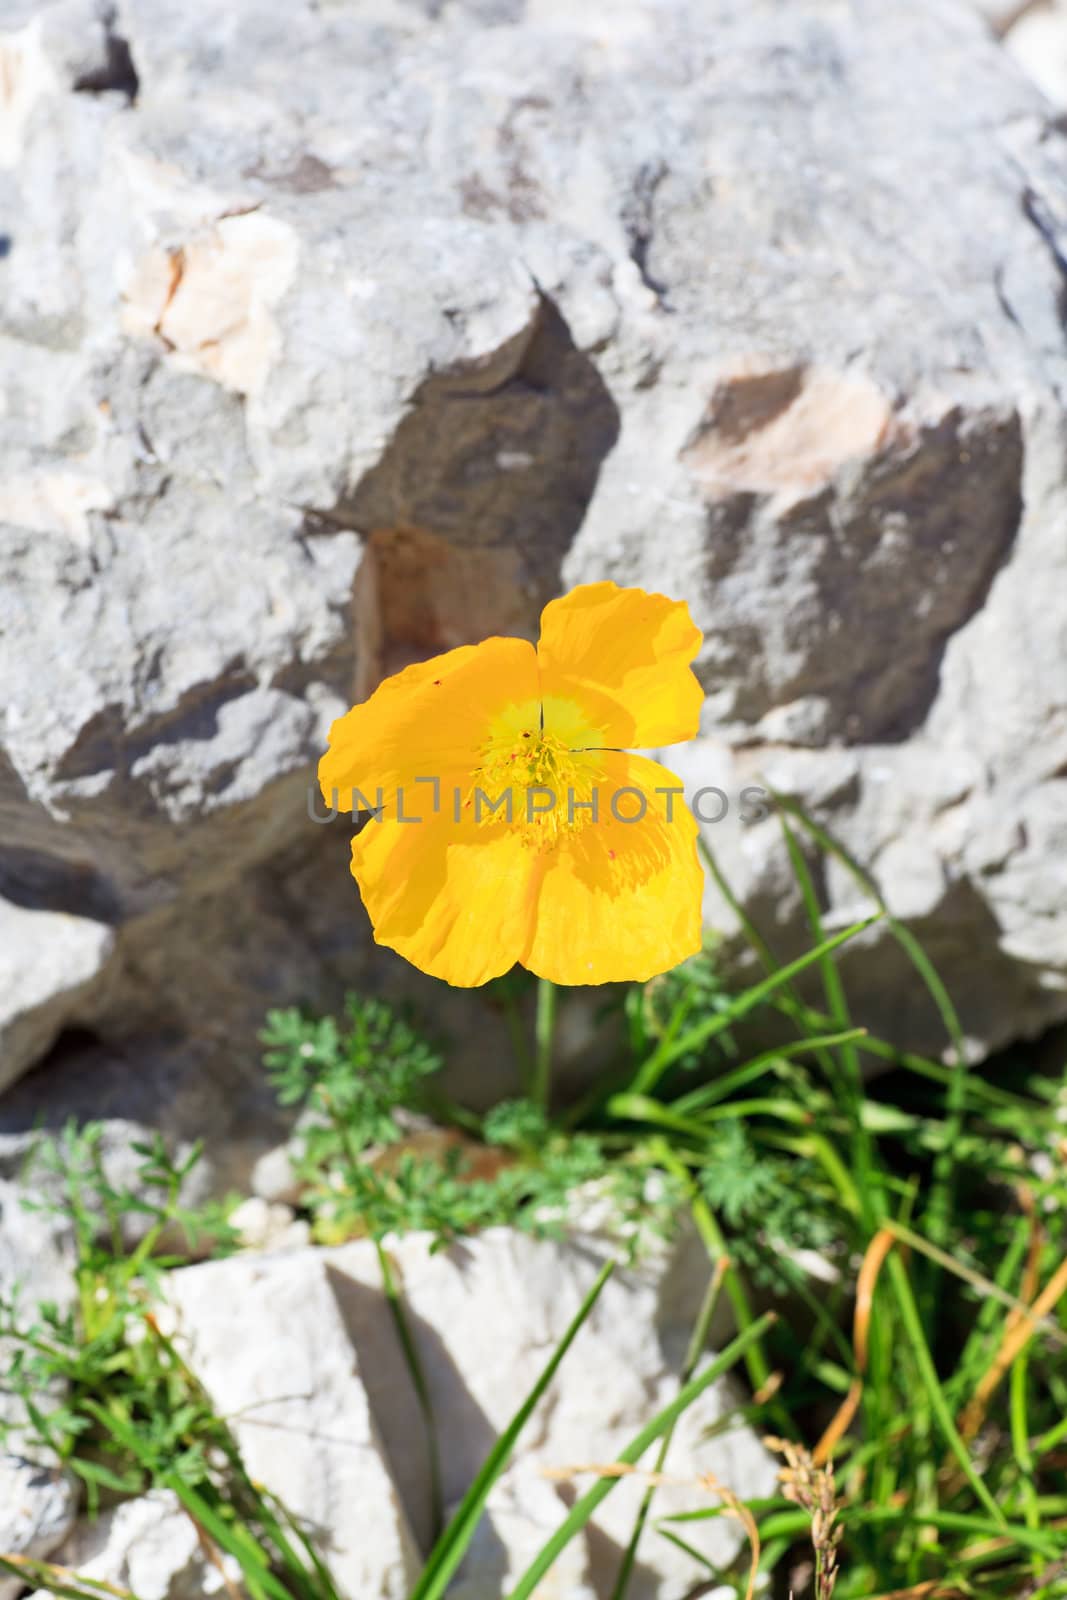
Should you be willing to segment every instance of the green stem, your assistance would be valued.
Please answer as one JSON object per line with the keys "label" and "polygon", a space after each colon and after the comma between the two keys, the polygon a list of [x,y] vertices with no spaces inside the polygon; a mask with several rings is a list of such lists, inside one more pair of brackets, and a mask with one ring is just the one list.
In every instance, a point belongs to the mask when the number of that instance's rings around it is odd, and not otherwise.
{"label": "green stem", "polygon": [[444,1513],[440,1447],[429,1389],[388,1255],[381,1240],[375,1240],[376,1249],[386,1298],[422,1415],[427,1438],[432,1522],[432,1540],[436,1541],[443,1525]]}
{"label": "green stem", "polygon": [[[776,1321],[775,1313],[768,1312],[737,1338],[695,1378],[680,1389],[674,1400],[657,1414],[616,1458],[622,1467],[637,1465],[648,1448],[670,1430],[676,1420],[706,1388],[733,1365]],[[579,1497],[562,1523],[545,1545],[508,1595],[507,1600],[532,1600],[544,1575],[549,1571],[561,1551],[586,1524],[599,1505],[615,1488],[619,1480],[617,1474],[601,1475],[591,1489]]]}
{"label": "green stem", "polygon": [[[918,1309],[909,1279],[897,1252],[893,1250],[888,1257],[888,1268],[905,1331],[911,1343],[920,1380],[927,1392],[929,1407],[940,1427],[945,1440],[975,1494],[990,1517],[1004,1531],[1007,1525],[1003,1512],[976,1468],[968,1448],[958,1431],[945,1397],[925,1335]],[[924,1520],[936,1526],[930,1513],[924,1513]]]}
{"label": "green stem", "polygon": [[550,980],[540,978],[538,984],[535,1030],[536,1052],[532,1099],[547,1113],[549,1107],[551,1090],[552,1063],[557,1007],[557,988]]}
{"label": "green stem", "polygon": [[480,1522],[489,1493],[509,1462],[518,1439],[592,1309],[615,1263],[609,1259],[603,1266],[585,1299],[556,1347],[534,1386],[495,1443],[457,1510],[437,1541],[408,1600],[441,1600]]}
{"label": "green stem", "polygon": [[[713,1266],[722,1258],[729,1258],[727,1243],[716,1218],[684,1164],[665,1139],[654,1139],[651,1147],[657,1161],[681,1183],[686,1194],[697,1231]],[[739,1331],[746,1336],[756,1323],[744,1284],[732,1262],[726,1272],[724,1285]],[[745,1363],[753,1389],[758,1392],[769,1382],[772,1370],[759,1338],[745,1348]],[[780,1398],[774,1395],[768,1405],[768,1412],[782,1433],[790,1437],[795,1436],[795,1426]]]}
{"label": "green stem", "polygon": [[[1010,1414],[1013,1451],[1020,1475],[1020,1494],[1024,1519],[1028,1527],[1036,1532],[1040,1529],[1040,1515],[1035,1484],[1035,1462],[1030,1444],[1027,1405],[1027,1383],[1029,1351],[1024,1349],[1013,1363],[1010,1376]],[[1042,1569],[1039,1559],[1035,1554],[1032,1560],[1033,1576],[1040,1577]]]}
{"label": "green stem", "polygon": [[[683,1387],[691,1380],[708,1341],[711,1323],[724,1275],[721,1262],[714,1269],[708,1282],[690,1338],[680,1380]],[[645,1527],[655,1491],[655,1484],[650,1484],[645,1490],[632,1534],[619,1569],[611,1600],[624,1600],[636,1559],[638,1545]],[[662,1438],[653,1473],[657,1475],[663,1473],[674,1430],[674,1424]]]}

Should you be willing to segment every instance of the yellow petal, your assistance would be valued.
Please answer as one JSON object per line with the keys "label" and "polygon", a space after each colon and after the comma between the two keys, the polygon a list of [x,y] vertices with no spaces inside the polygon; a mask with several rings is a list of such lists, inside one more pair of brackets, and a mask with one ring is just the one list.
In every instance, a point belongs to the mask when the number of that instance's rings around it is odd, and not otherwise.
{"label": "yellow petal", "polygon": [[[701,945],[703,876],[696,849],[697,826],[682,798],[680,781],[667,769],[645,758],[612,752],[604,754],[604,776],[599,788],[598,817],[547,854],[536,905],[532,940],[521,959],[534,973],[560,984],[596,984],[612,981],[643,981],[669,969],[698,951]],[[677,791],[672,798],[655,790],[667,788]]]}
{"label": "yellow petal", "polygon": [[399,785],[413,785],[417,777],[439,778],[445,773],[460,769],[469,780],[493,719],[514,702],[537,699],[536,659],[532,645],[526,640],[493,637],[475,646],[464,646],[412,666],[385,680],[367,699],[331,725],[328,750],[319,763],[318,776],[324,799],[343,812],[352,809],[352,790],[357,789],[356,807],[373,808],[379,786],[387,804]]}
{"label": "yellow petal", "polygon": [[605,743],[616,747],[669,745],[695,736],[704,693],[690,666],[703,639],[684,603],[660,595],[604,582],[579,587],[547,606],[542,614],[538,658],[542,694],[581,704],[590,722],[604,731]]}
{"label": "yellow petal", "polygon": [[[462,797],[470,792],[469,773],[442,776],[439,813],[433,814],[433,794],[425,792],[417,808],[405,802],[408,812],[423,819],[416,823],[401,823],[393,816],[369,821],[352,843],[352,870],[373,925],[376,941],[393,949],[423,971],[458,987],[478,986],[508,970],[519,959],[529,939],[536,883],[543,868],[540,856],[523,843],[520,832],[502,820],[476,822]],[[456,819],[455,789],[460,791],[459,823]]]}

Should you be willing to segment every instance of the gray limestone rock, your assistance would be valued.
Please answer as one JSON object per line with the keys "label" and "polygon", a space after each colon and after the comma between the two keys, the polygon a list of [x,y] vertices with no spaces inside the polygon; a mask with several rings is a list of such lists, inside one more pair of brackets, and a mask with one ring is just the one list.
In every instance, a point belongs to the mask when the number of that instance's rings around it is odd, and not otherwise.
{"label": "gray limestone rock", "polygon": [[[553,0],[378,1],[356,6],[162,0],[10,0],[0,17],[0,275],[0,897],[0,1083],[45,1066],[129,1061],[128,1095],[181,1138],[195,1122],[244,1168],[280,1135],[257,1072],[255,1032],[268,1005],[294,999],[332,1005],[347,984],[411,992],[459,1038],[463,1082],[492,1099],[505,1030],[479,997],[445,996],[373,947],[347,866],[346,826],[311,821],[307,788],[331,718],[404,661],[494,632],[533,634],[541,604],[569,583],[609,577],[687,598],[706,639],[697,667],[708,692],[703,740],[679,756],[700,786],[716,770],[753,783],[768,775],[831,826],[933,948],[977,1054],[1067,1015],[1067,546],[1065,286],[1067,221],[1061,126],[976,13],[953,0],[841,6],[830,0],[620,0],[609,15]],[[791,949],[805,937],[773,820],[742,829],[735,814],[711,833],[747,903]],[[856,1015],[928,1049],[944,1043],[910,976],[874,938],[849,959]],[[853,914],[854,888],[832,868],[823,875],[829,926]]]}

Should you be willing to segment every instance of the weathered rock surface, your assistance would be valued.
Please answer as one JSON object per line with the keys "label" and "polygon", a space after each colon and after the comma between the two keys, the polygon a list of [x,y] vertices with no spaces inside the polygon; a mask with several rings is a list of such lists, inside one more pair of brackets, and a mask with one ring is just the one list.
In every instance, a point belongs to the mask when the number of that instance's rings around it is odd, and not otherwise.
{"label": "weathered rock surface", "polygon": [[1045,3],[1018,7],[1009,27],[1003,32],[1006,51],[1048,98],[1053,105],[1061,109],[1067,106],[1067,7],[1059,0],[1045,0]]}
{"label": "weathered rock surface", "polygon": [[[442,1442],[443,1491],[446,1502],[459,1500],[576,1313],[609,1250],[598,1234],[579,1235],[566,1243],[545,1242],[501,1227],[431,1255],[424,1238],[412,1234],[389,1246]],[[566,1469],[612,1462],[644,1424],[677,1393],[678,1372],[708,1269],[686,1239],[674,1250],[653,1250],[638,1267],[612,1276],[519,1443],[515,1463],[478,1548],[468,1558],[465,1592],[484,1600],[500,1592],[491,1582],[501,1570],[518,1572],[545,1540],[545,1486],[567,1490],[590,1481],[586,1473],[568,1482]],[[361,1369],[400,1491],[417,1532],[429,1528],[430,1482],[423,1427],[380,1291],[380,1275],[373,1247],[361,1242],[327,1252],[335,1292],[361,1360]],[[730,1379],[713,1384],[678,1422],[669,1457],[669,1474],[680,1481],[657,1490],[656,1509],[661,1514],[709,1503],[696,1479],[708,1471],[742,1498],[772,1493],[776,1468],[748,1428],[738,1422],[707,1438],[741,1399]],[[637,1477],[619,1482],[590,1523],[584,1548],[572,1553],[574,1583],[590,1583],[596,1595],[609,1595],[645,1486]],[[639,1548],[633,1588],[634,1600],[681,1600],[700,1574],[693,1562],[649,1528]],[[714,1564],[729,1565],[743,1540],[739,1529],[724,1518],[691,1527],[694,1542]],[[536,1476],[542,1471],[565,1473],[562,1480]],[[560,1496],[557,1526],[568,1502]]]}
{"label": "weathered rock surface", "polygon": [[989,24],[998,37],[1004,37],[1013,26],[1032,11],[1044,9],[1052,0],[968,0]]}
{"label": "weathered rock surface", "polygon": [[[38,1305],[47,1301],[64,1308],[73,1297],[72,1276],[74,1257],[72,1229],[65,1218],[24,1207],[24,1190],[17,1183],[0,1180],[0,1295],[7,1301],[15,1298],[29,1317]],[[3,1404],[0,1400],[0,1414],[4,1414]]]}
{"label": "weathered rock surface", "polygon": [[250,1476],[273,1491],[313,1531],[342,1593],[352,1600],[406,1600],[418,1570],[417,1553],[402,1506],[385,1462],[360,1369],[358,1351],[346,1334],[322,1256],[307,1250],[274,1256],[241,1258],[190,1268],[173,1275],[167,1291],[186,1358],[232,1426]]}
{"label": "weathered rock surface", "polygon": [[115,943],[113,930],[93,918],[43,910],[35,911],[0,901],[0,946],[3,950],[7,983],[0,1002],[0,1090],[16,1079],[47,1052],[70,1017],[88,1015],[107,993],[106,974]]}
{"label": "weathered rock surface", "polygon": [[[534,1469],[521,1467],[503,1475],[490,1492],[486,1510],[448,1592],[448,1600],[496,1600],[508,1594],[560,1524],[564,1505],[554,1486]],[[600,1600],[591,1576],[589,1540],[583,1533],[569,1543],[537,1589],[538,1600]]]}
{"label": "weathered rock surface", "polygon": [[[24,1330],[38,1319],[41,1304],[52,1304],[65,1312],[75,1300],[73,1230],[67,1218],[26,1209],[24,1188],[14,1182],[0,1179],[0,1298]],[[5,1472],[11,1474],[11,1505],[18,1508],[16,1520],[32,1543],[37,1527],[47,1530],[56,1524],[56,1508],[65,1494],[74,1499],[65,1478],[55,1472],[51,1460],[32,1447],[22,1431],[27,1419],[24,1400],[7,1384],[0,1391],[0,1422],[12,1429],[0,1454],[0,1480]],[[11,1340],[0,1338],[0,1370],[8,1374],[15,1352]],[[4,1522],[5,1491],[0,1485],[0,1550],[6,1530],[13,1538],[16,1530]],[[43,1544],[12,1547],[30,1554],[43,1554]],[[7,1600],[6,1579],[0,1574],[0,1600]],[[57,1403],[62,1397],[58,1385],[51,1393]],[[22,1500],[15,1495],[15,1484],[21,1484]],[[39,1472],[31,1470],[30,1456]],[[35,1396],[40,1405],[46,1398]]]}
{"label": "weathered rock surface", "polygon": [[[233,1420],[249,1469],[319,1530],[346,1594],[406,1594],[415,1558],[408,1525],[424,1550],[431,1541],[431,1489],[425,1427],[387,1302],[373,1245],[360,1243],[325,1252],[309,1249],[273,1256],[238,1258],[183,1270],[170,1279],[169,1302],[192,1365]],[[422,1235],[391,1241],[390,1254],[426,1377],[441,1442],[445,1504],[456,1503],[574,1314],[610,1248],[602,1233],[580,1234],[567,1243],[544,1242],[501,1228],[432,1255]],[[649,1249],[638,1266],[616,1274],[522,1439],[515,1460],[498,1487],[456,1582],[462,1600],[493,1600],[504,1575],[517,1576],[565,1515],[567,1501],[543,1470],[608,1461],[676,1390],[678,1368],[707,1268],[692,1238]],[[681,1486],[661,1490],[657,1509],[699,1502],[701,1491],[688,1482],[708,1469],[742,1495],[770,1491],[775,1466],[746,1428],[736,1425],[708,1444],[702,1434],[738,1401],[730,1382],[715,1384],[679,1425],[670,1460]],[[577,1539],[551,1581],[575,1600],[607,1592],[640,1495],[637,1481],[618,1485],[585,1539]],[[635,1595],[680,1596],[692,1581],[693,1567],[651,1532],[641,1550]],[[739,1533],[727,1522],[710,1524],[701,1547],[726,1564],[737,1551]],[[350,1517],[355,1495],[367,1512],[355,1525]]]}
{"label": "weathered rock surface", "polygon": [[228,1216],[229,1225],[235,1230],[241,1249],[273,1252],[304,1247],[310,1242],[310,1225],[305,1221],[296,1219],[293,1209],[286,1204],[268,1201],[256,1194],[240,1203]]}
{"label": "weathered rock surface", "polygon": [[[77,1507],[77,1489],[74,1480],[62,1470],[7,1453],[0,1453],[0,1554],[42,1559],[51,1555],[69,1535],[74,1525]],[[18,1578],[0,1573],[0,1597],[4,1600],[14,1600],[24,1587]]]}
{"label": "weathered rock surface", "polygon": [[[145,1600],[199,1600],[225,1591],[240,1576],[235,1563],[221,1552],[211,1556],[195,1526],[171,1491],[154,1491],[106,1510],[94,1521],[82,1520],[54,1556],[54,1560],[96,1583],[116,1586]],[[48,1591],[37,1591],[42,1600]]]}
{"label": "weathered rock surface", "polygon": [[[7,1387],[0,1391],[0,1422],[12,1429],[0,1451],[0,1553],[41,1559],[51,1556],[72,1530],[77,1512],[78,1494],[76,1481],[46,1454],[30,1446],[21,1430],[27,1419],[22,1399]],[[23,1192],[16,1183],[0,1180],[0,1300],[15,1308],[20,1326],[27,1327],[37,1318],[39,1304],[49,1302],[65,1309],[74,1298],[72,1237],[66,1220],[23,1208]],[[0,1572],[0,1600],[14,1600],[25,1586],[15,1578]],[[0,1371],[7,1373],[14,1353],[7,1339],[0,1339]]]}
{"label": "weathered rock surface", "polygon": [[[977,1053],[1067,1015],[1067,449],[1064,297],[1067,221],[1062,129],[975,12],[953,0],[838,7],[821,0],[623,0],[607,19],[556,0],[377,1],[362,7],[120,0],[103,21],[94,0],[7,0],[0,23],[0,370],[0,994],[0,1084],[57,1050],[6,1129],[15,1135],[77,1062],[117,1085],[115,1116],[211,1136],[237,1172],[275,1139],[252,1042],[266,1005],[298,997],[332,1005],[346,985],[406,986],[410,976],[372,947],[348,868],[346,828],[308,820],[307,783],[331,717],[401,661],[492,632],[533,632],[540,605],[564,584],[608,576],[684,595],[705,632],[706,739],[685,756],[694,783],[773,776],[847,842],[932,947]],[[742,830],[735,811],[710,834],[750,906],[787,949],[804,937],[773,822]],[[933,1012],[874,937],[852,960],[855,1013],[917,1046],[941,1046]],[[467,1048],[467,1084],[492,1099],[504,1031],[482,1001],[421,990]],[[822,875],[830,926],[853,912],[852,886],[833,868]]]}

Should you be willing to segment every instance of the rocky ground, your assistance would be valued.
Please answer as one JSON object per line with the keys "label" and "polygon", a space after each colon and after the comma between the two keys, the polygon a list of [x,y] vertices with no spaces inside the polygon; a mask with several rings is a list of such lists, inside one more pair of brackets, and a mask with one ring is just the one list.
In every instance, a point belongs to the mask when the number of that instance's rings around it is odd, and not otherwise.
{"label": "rocky ground", "polygon": [[[243,1185],[281,1130],[260,1075],[255,1035],[270,1004],[334,1004],[346,986],[412,993],[458,1042],[453,1083],[484,1104],[502,1091],[503,1021],[477,996],[443,995],[373,947],[347,869],[347,831],[308,816],[308,782],[331,719],[401,663],[496,631],[535,635],[539,607],[565,585],[606,577],[684,596],[703,631],[704,734],[673,761],[690,790],[769,785],[810,809],[874,875],[891,908],[917,930],[955,998],[974,1058],[1067,1019],[1067,143],[1067,14],[1062,6],[817,0],[618,0],[609,13],[549,0],[193,5],[161,0],[4,0],[0,7],[0,1079],[0,1279],[29,1267],[42,1293],[63,1278],[62,1242],[18,1212],[16,1175],[35,1124],[102,1116],[118,1166],[138,1130],[209,1139],[213,1186]],[[411,1450],[386,1432],[380,1300],[358,1248],[190,1268],[174,1291],[208,1364],[242,1333],[225,1322],[234,1284],[263,1307],[246,1370],[250,1397],[281,1408],[286,1368],[306,1368],[307,1418],[350,1417],[336,1479],[306,1480],[306,1509],[340,1540],[355,1594],[394,1593],[425,1514]],[[454,1328],[506,1279],[516,1351],[552,1338],[595,1253],[490,1237],[431,1262],[402,1247],[442,1402],[456,1415],[454,1493],[506,1408],[504,1379],[465,1357]],[[604,1453],[672,1381],[678,1364],[661,1284],[620,1283],[540,1444],[557,1461]],[[159,1500],[124,1507],[63,1551],[151,1599],[210,1587],[188,1535],[162,1538],[172,1510]],[[745,907],[788,954],[807,937],[775,817],[743,826],[736,807],[705,831]],[[844,962],[859,1017],[901,1043],[940,1050],[935,1012],[882,930],[872,930]],[[520,1556],[559,1498],[521,1459],[502,1491],[463,1596]],[[55,1548],[75,1509],[63,1483],[10,1460],[11,1548]],[[350,1481],[375,1499],[375,1546],[344,1545],[332,1498]],[[573,1556],[572,1594],[602,1593],[601,1560],[620,1526],[608,1519]],[[831,931],[861,910],[854,881],[831,861],[818,883]],[[769,1461],[742,1429],[729,1470],[755,1490]],[[288,1486],[298,1458],[250,1429]],[[573,1006],[571,1054],[590,1055],[589,1011]],[[601,1365],[618,1380],[617,1415],[588,1380]],[[734,918],[709,886],[708,921],[731,935]],[[324,1375],[310,1328],[338,1354]]]}

